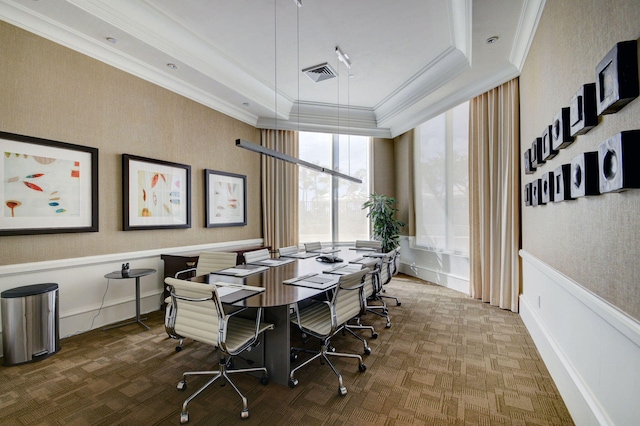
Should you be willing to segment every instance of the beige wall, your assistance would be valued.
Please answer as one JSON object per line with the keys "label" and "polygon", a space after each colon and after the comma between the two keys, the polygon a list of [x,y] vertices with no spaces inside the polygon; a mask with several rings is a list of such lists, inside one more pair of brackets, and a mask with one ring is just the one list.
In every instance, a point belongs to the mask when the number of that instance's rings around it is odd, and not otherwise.
{"label": "beige wall", "polygon": [[[87,233],[0,237],[0,264],[11,264],[141,250],[258,238],[262,238],[260,196],[260,155],[235,147],[235,140],[240,138],[259,143],[259,130],[166,90],[71,50],[0,21],[0,130],[20,134],[99,148],[99,233]],[[192,228],[178,230],[122,231],[122,182],[121,157],[123,153],[186,164],[192,167]],[[247,175],[248,197],[248,226],[204,229],[204,168]]]}
{"label": "beige wall", "polygon": [[[621,193],[613,193],[543,206],[522,208],[522,245],[525,250],[635,318],[640,320],[640,189]],[[595,0],[564,0],[560,1],[547,1],[520,79],[521,98],[521,152],[530,147],[532,141],[541,135],[545,126],[551,123],[554,115],[560,108],[569,106],[572,95],[585,83],[595,82],[595,67],[616,42],[640,38],[640,3],[636,0],[599,1]],[[575,142],[542,167],[533,175],[522,174],[522,182],[527,183],[562,164],[567,164],[579,153],[597,150],[598,143],[623,130],[640,129],[640,99],[636,99],[616,114],[603,116],[598,126],[585,135],[578,136]]]}

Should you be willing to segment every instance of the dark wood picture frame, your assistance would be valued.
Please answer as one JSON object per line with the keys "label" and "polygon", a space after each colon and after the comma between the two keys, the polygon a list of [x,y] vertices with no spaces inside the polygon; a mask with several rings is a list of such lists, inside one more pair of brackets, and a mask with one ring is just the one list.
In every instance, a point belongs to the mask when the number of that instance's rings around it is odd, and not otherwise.
{"label": "dark wood picture frame", "polygon": [[[0,217],[0,236],[90,232],[99,232],[98,175],[98,149],[79,145],[4,132],[0,132],[0,148],[4,155],[0,164],[0,173],[4,178],[0,191],[3,202],[3,213]],[[29,211],[28,216],[22,213]]]}
{"label": "dark wood picture frame", "polygon": [[124,231],[138,230],[191,228],[191,166],[172,162],[126,154],[122,154],[123,212],[123,227]]}
{"label": "dark wood picture frame", "polygon": [[237,226],[243,226],[247,225],[247,193],[246,176],[240,174],[204,169],[205,185],[205,227],[210,228],[214,227]]}

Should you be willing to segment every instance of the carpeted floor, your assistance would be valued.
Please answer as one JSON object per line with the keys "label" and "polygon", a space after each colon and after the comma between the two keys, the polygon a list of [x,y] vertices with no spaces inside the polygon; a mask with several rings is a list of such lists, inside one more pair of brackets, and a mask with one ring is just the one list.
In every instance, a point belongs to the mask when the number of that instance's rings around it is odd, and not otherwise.
{"label": "carpeted floor", "polygon": [[[189,404],[190,425],[266,424],[274,425],[572,425],[572,420],[519,315],[487,305],[452,290],[400,275],[387,286],[387,294],[398,296],[403,305],[389,304],[393,327],[385,330],[383,318],[368,314],[363,322],[375,325],[380,337],[374,340],[365,333],[373,352],[364,359],[368,369],[361,374],[354,359],[339,359],[334,363],[342,373],[348,395],[338,397],[336,377],[328,366],[313,362],[298,373],[299,386],[294,389],[271,383],[263,387],[255,376],[237,375],[233,379],[249,400],[250,418],[240,420],[241,401],[230,386],[213,385]],[[206,379],[192,378],[186,393],[175,389],[184,371],[214,368],[218,357],[205,345],[189,341],[181,352],[174,352],[175,342],[164,333],[162,311],[149,314],[150,332],[135,324],[107,331],[96,330],[61,340],[62,350],[44,361],[18,366],[0,367],[0,425],[178,425],[182,401]],[[332,341],[338,351],[362,352],[362,345],[350,336],[338,336]],[[305,346],[313,347],[316,341],[308,341]]]}

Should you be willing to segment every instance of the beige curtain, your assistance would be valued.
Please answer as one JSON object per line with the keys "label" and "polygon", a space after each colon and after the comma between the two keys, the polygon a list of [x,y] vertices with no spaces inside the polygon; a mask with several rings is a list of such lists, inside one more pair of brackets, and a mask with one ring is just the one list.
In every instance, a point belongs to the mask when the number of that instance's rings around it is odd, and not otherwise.
{"label": "beige curtain", "polygon": [[[298,244],[298,166],[293,164],[264,155],[262,155],[262,176],[263,232],[264,244],[270,246],[272,250]],[[261,132],[261,142],[263,146],[294,157],[298,158],[298,133],[294,131],[278,130],[263,130]]]}
{"label": "beige curtain", "polygon": [[517,78],[471,100],[470,105],[469,170],[470,204],[470,265],[470,296],[518,313],[518,299],[520,291],[520,264],[518,253],[520,246],[519,133],[519,83]]}

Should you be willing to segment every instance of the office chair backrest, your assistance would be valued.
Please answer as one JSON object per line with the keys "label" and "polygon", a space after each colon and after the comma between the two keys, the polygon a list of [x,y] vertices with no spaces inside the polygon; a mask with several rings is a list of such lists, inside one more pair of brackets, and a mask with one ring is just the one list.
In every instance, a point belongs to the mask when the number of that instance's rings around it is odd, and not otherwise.
{"label": "office chair backrest", "polygon": [[306,243],[304,244],[305,248],[305,251],[309,251],[318,250],[322,248],[322,246],[320,242],[309,242],[311,243]]}
{"label": "office chair backrest", "polygon": [[369,268],[364,268],[361,270],[352,274],[342,275],[340,278],[333,296],[332,303],[334,307],[332,322],[334,328],[365,312],[363,293],[364,277],[369,272]]}
{"label": "office chair backrest", "polygon": [[247,264],[258,261],[268,259],[270,259],[270,254],[269,250],[265,248],[266,249],[261,249],[248,252],[245,252],[244,255],[245,263]]}
{"label": "office chair backrest", "polygon": [[390,273],[393,277],[399,273],[400,261],[400,252],[401,248],[399,245],[394,251],[393,261],[391,265],[391,269]]}
{"label": "office chair backrest", "polygon": [[215,271],[235,266],[237,262],[237,254],[229,252],[217,252],[209,251],[207,252],[201,252],[196,267],[196,276],[205,275]]}
{"label": "office chair backrest", "polygon": [[391,264],[394,262],[393,257],[393,251],[385,254],[382,258],[380,265],[380,275],[379,273],[380,281],[380,285],[384,285],[390,282],[392,275],[392,268]]}
{"label": "office chair backrest", "polygon": [[358,248],[366,248],[381,249],[382,247],[382,243],[381,241],[369,240],[356,240],[355,243],[355,247]]}
{"label": "office chair backrest", "polygon": [[378,266],[381,260],[378,259],[373,259],[363,264],[363,268],[367,268],[370,270],[364,278],[364,282],[363,291],[366,298],[378,292],[379,274],[379,270]]}
{"label": "office chair backrest", "polygon": [[296,246],[290,246],[286,247],[282,247],[278,249],[278,254],[281,256],[287,255],[294,254],[298,252],[298,247]]}
{"label": "office chair backrest", "polygon": [[219,330],[219,323],[223,316],[223,309],[218,297],[215,285],[192,282],[169,277],[165,279],[165,283],[171,286],[171,297],[173,306],[175,310],[175,331],[178,335],[207,343],[218,347],[220,335]]}

